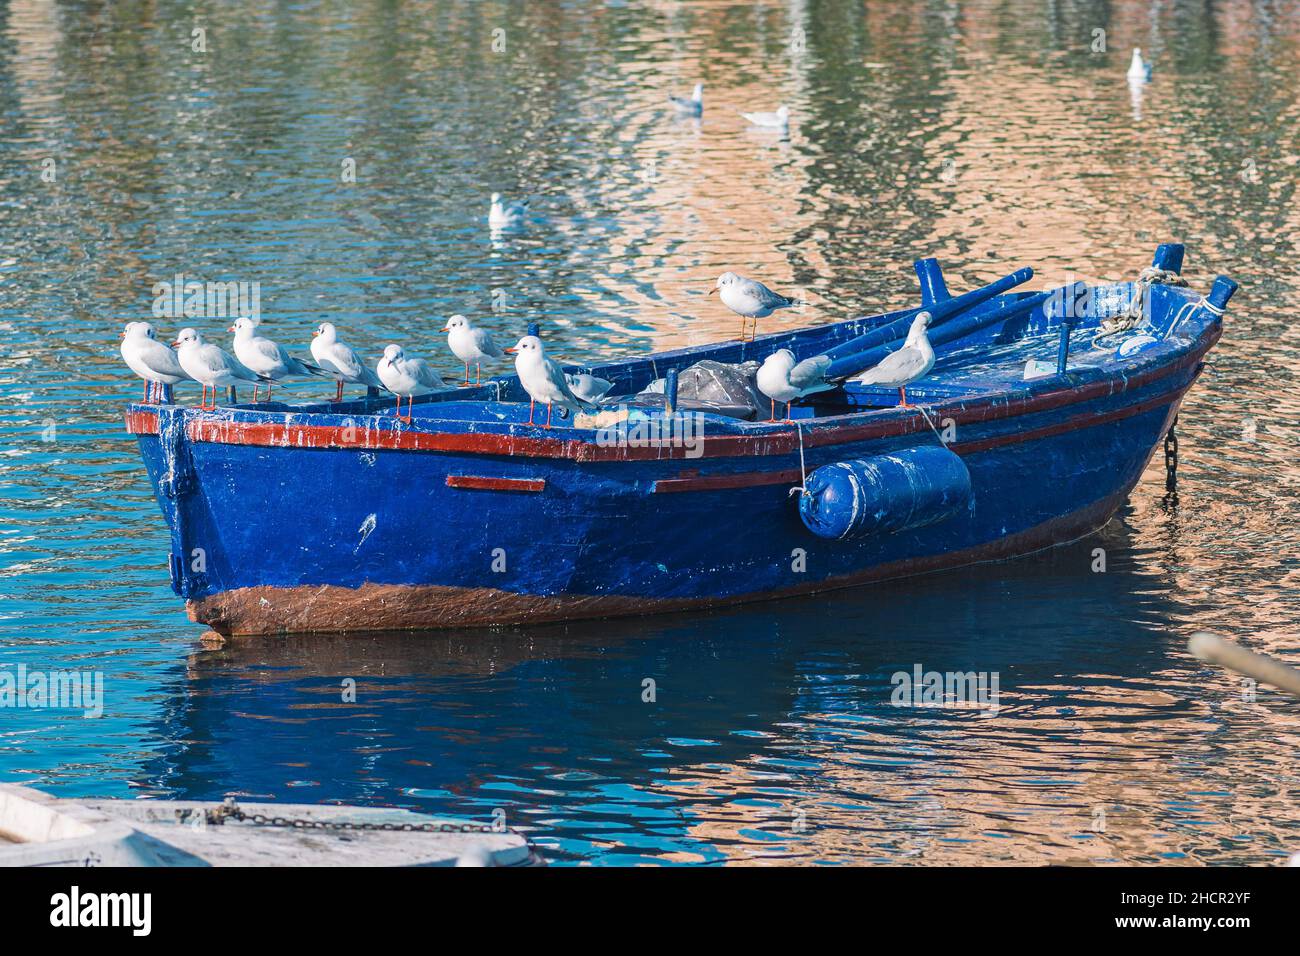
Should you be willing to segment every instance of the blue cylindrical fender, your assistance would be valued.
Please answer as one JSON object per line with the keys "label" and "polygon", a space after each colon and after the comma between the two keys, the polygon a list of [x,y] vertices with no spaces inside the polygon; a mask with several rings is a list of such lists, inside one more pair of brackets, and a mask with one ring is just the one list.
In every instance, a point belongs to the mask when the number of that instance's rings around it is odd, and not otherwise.
{"label": "blue cylindrical fender", "polygon": [[807,477],[799,505],[802,521],[814,534],[827,539],[851,539],[873,534],[913,530],[954,517],[971,507],[971,478],[963,459],[944,447],[931,445],[900,450],[894,453],[835,463],[818,468]]}

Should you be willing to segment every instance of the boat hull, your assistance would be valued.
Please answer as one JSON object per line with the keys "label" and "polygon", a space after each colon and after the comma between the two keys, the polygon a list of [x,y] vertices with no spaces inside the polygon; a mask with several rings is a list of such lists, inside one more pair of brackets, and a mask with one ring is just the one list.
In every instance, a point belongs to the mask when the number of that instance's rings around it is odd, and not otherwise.
{"label": "boat hull", "polygon": [[1082,537],[1105,524],[1130,493],[1199,371],[1205,344],[1143,376],[1045,392],[1017,406],[998,397],[934,406],[931,417],[956,431],[949,445],[971,471],[972,503],[966,514],[930,527],[847,542],[818,539],[801,523],[792,491],[805,473],[823,464],[941,442],[921,412],[900,409],[887,428],[848,424],[827,434],[780,432],[725,446],[727,453],[691,459],[624,456],[588,462],[589,445],[524,446],[504,454],[403,447],[392,435],[351,448],[311,423],[281,429],[188,421],[186,410],[159,409],[160,426],[137,420],[142,454],[157,487],[176,486],[164,436],[182,429],[190,487],[159,496],[173,533],[173,580],[193,619],[226,634],[412,629],[528,623],[694,609],[806,594],[1021,555]]}

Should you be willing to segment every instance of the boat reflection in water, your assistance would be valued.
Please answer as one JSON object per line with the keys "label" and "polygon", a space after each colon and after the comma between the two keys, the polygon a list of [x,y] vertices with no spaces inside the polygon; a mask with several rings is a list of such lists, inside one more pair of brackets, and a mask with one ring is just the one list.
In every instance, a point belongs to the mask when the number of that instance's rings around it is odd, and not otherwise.
{"label": "boat reflection in water", "polygon": [[[687,862],[764,860],[932,863],[1220,860],[1249,848],[1255,861],[1286,851],[1270,816],[1277,767],[1264,745],[1244,740],[1229,753],[1206,746],[1218,709],[1236,707],[1223,682],[1189,659],[1167,623],[1183,614],[1163,577],[1142,573],[1121,519],[1093,539],[1031,558],[846,592],[696,615],[487,631],[238,639],[191,656],[187,691],[158,730],[170,742],[141,785],[162,794],[397,805],[488,822],[498,807],[553,860]],[[988,672],[1000,678],[997,715],[966,707],[894,707],[892,675],[922,670]],[[355,681],[355,704],[343,700],[348,681]]]}

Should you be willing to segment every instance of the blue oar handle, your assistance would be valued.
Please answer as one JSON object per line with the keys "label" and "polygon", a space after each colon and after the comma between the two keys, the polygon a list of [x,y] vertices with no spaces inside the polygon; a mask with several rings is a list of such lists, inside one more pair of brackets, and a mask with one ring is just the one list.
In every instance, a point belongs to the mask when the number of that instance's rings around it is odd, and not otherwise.
{"label": "blue oar handle", "polygon": [[[1026,267],[1018,270],[990,284],[955,297],[936,302],[925,309],[931,313],[931,328],[975,307],[1029,280],[1034,274],[1031,268]],[[916,314],[922,310],[916,309],[889,323],[871,330],[830,350],[826,354],[836,359],[862,352],[867,349],[889,343],[905,336]]]}

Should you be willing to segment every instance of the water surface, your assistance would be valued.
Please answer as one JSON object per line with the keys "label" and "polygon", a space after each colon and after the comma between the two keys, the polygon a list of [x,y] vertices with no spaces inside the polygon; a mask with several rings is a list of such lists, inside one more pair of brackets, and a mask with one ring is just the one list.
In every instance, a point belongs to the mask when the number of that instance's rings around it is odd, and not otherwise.
{"label": "water surface", "polygon": [[[87,668],[107,677],[102,718],[54,710],[0,710],[0,776],[68,796],[248,797],[399,805],[487,820],[498,807],[556,862],[1273,863],[1300,846],[1295,750],[1300,706],[1189,659],[1185,638],[1203,627],[1296,660],[1300,539],[1296,301],[1299,12],[1285,3],[1190,3],[882,2],[590,4],[577,2],[117,4],[15,0],[0,17],[0,670]],[[1221,271],[1242,281],[1222,341],[1182,410],[1179,495],[1167,496],[1159,455],[1119,517],[1097,539],[1020,561],[880,587],[702,615],[447,634],[241,641],[205,649],[167,586],[167,535],[119,413],[138,390],[116,355],[121,322],[149,316],[153,284],[175,276],[259,282],[267,327],[305,353],[311,328],[327,317],[372,358],[392,340],[455,371],[438,332],[446,315],[465,311],[508,340],[534,319],[562,358],[584,362],[734,336],[735,319],[704,293],[725,268],[756,275],[809,304],[760,322],[760,332],[906,306],[916,299],[912,258],[939,256],[956,291],[1033,264],[1036,287],[1132,277],[1166,239],[1188,244],[1187,278],[1202,289]],[[922,668],[1000,674],[1000,712],[891,707],[891,674]],[[490,236],[484,221],[490,191],[533,196],[533,221],[519,234]],[[736,111],[786,103],[795,114],[788,137],[746,128]],[[1123,77],[1133,45],[1155,60],[1154,82],[1134,91]],[[680,120],[665,105],[703,80],[704,118]],[[199,322],[221,342],[225,323]]]}

